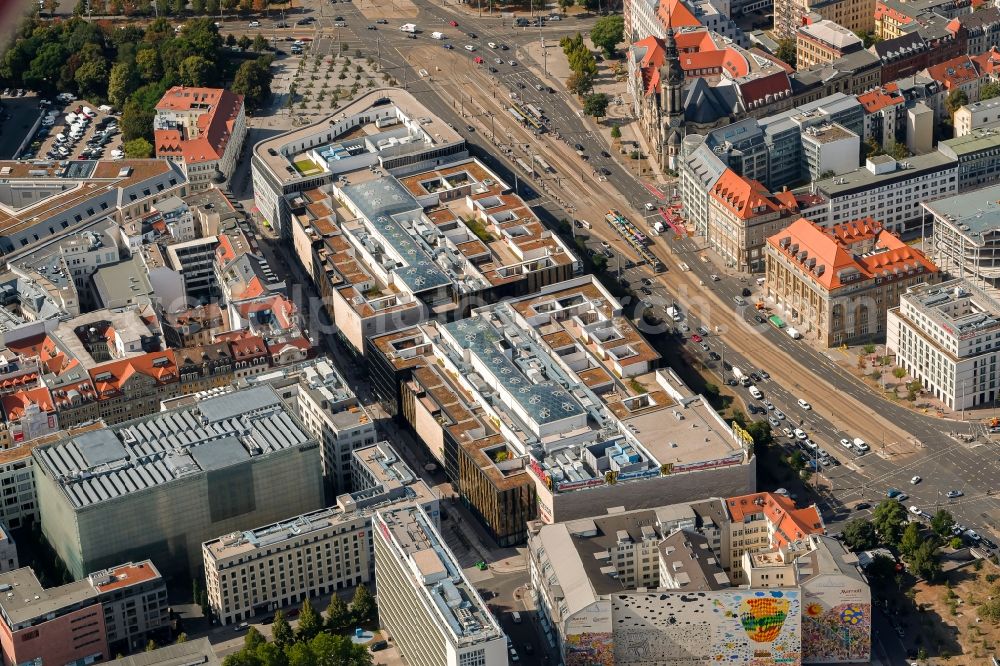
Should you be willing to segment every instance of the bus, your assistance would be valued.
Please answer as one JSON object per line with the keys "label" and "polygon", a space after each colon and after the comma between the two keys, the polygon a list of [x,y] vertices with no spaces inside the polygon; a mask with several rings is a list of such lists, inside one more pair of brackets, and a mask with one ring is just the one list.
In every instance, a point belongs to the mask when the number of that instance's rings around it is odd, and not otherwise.
{"label": "bus", "polygon": [[785,323],[779,316],[775,315],[771,315],[768,320],[774,327],[780,330],[785,327]]}

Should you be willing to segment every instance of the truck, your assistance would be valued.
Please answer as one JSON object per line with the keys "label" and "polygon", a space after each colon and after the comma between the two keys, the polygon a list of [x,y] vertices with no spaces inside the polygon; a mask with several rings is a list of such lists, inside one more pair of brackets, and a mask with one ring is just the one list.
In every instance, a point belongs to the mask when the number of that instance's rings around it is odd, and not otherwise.
{"label": "truck", "polygon": [[787,327],[785,330],[788,335],[793,339],[798,339],[802,337],[799,331],[793,327]]}
{"label": "truck", "polygon": [[736,381],[745,387],[749,387],[751,383],[750,377],[746,375],[737,367],[733,365],[732,369],[732,373]]}
{"label": "truck", "polygon": [[437,40],[441,40],[445,39],[445,37],[444,33],[437,31],[431,33],[431,38]]}
{"label": "truck", "polygon": [[662,221],[656,221],[653,225],[654,230],[659,234],[666,232],[666,227]]}
{"label": "truck", "polygon": [[417,28],[416,24],[410,23],[406,23],[399,27],[400,31],[401,31],[413,34],[417,33]]}
{"label": "truck", "polygon": [[667,316],[670,316],[673,321],[678,322],[682,321],[682,315],[679,309],[674,305],[672,305],[666,309]]}
{"label": "truck", "polygon": [[768,319],[769,323],[779,330],[785,327],[785,324],[781,318],[777,315],[771,315]]}

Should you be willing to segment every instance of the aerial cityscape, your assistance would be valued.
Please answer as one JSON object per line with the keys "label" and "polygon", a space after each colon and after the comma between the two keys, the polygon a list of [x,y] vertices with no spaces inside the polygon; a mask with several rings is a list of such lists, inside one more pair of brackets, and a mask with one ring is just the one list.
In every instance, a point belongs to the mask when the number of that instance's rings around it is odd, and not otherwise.
{"label": "aerial cityscape", "polygon": [[791,666],[825,664],[896,666],[1000,666],[1000,319],[1000,0],[21,0],[0,5],[0,666],[402,666]]}

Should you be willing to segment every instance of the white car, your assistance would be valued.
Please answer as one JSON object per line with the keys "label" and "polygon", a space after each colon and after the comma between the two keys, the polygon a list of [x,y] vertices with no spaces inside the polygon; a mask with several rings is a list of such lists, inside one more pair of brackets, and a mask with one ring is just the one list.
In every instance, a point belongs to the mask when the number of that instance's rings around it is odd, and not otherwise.
{"label": "white car", "polygon": [[124,157],[124,153],[123,151],[119,149],[114,149],[110,154],[113,159],[118,160],[123,158]]}
{"label": "white car", "polygon": [[800,398],[797,402],[798,402],[799,407],[803,409],[804,410],[811,410],[811,404],[806,401],[805,400]]}
{"label": "white car", "polygon": [[844,447],[849,449],[852,448],[852,444],[850,440],[845,438],[841,438],[843,439],[840,439],[840,444]]}
{"label": "white car", "polygon": [[82,109],[83,115],[90,119],[96,118],[97,113],[90,108],[85,105]]}
{"label": "white car", "polygon": [[797,428],[792,431],[795,437],[800,440],[805,440],[808,438],[806,434],[803,430]]}
{"label": "white car", "polygon": [[916,475],[911,478],[910,483],[910,484],[915,485],[921,482],[922,478],[918,475]]}
{"label": "white car", "polygon": [[468,44],[464,46],[465,50],[472,52],[476,50],[475,46],[470,44]]}
{"label": "white car", "polygon": [[912,505],[910,506],[909,507],[909,511],[913,514],[918,516],[921,515],[921,511],[918,506]]}
{"label": "white car", "polygon": [[488,42],[488,44],[489,48],[493,49],[497,48],[497,44],[494,42]]}
{"label": "white car", "polygon": [[248,27],[251,28],[259,28],[260,26],[260,22],[255,20],[250,22]]}

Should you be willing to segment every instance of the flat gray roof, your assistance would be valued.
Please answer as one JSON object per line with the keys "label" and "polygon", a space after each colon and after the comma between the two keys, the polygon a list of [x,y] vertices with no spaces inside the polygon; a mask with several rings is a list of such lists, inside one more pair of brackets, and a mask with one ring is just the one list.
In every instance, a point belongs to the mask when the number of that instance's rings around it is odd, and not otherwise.
{"label": "flat gray roof", "polygon": [[935,224],[942,223],[952,228],[956,232],[966,237],[967,241],[979,246],[988,240],[985,236],[992,236],[1000,231],[1000,184],[980,189],[923,203],[924,208],[936,217]]}
{"label": "flat gray roof", "polygon": [[78,509],[172,482],[179,478],[241,463],[285,449],[301,446],[312,441],[271,387],[264,385],[203,400],[193,407],[184,407],[83,434],[49,446],[36,448],[33,453],[41,468],[60,484],[72,505]]}
{"label": "flat gray roof", "polygon": [[861,167],[850,172],[816,181],[811,188],[831,198],[843,196],[915,178],[927,173],[935,172],[958,166],[956,160],[938,151],[910,157],[900,162],[909,164],[909,168],[898,168],[894,171],[877,175],[865,167]]}

